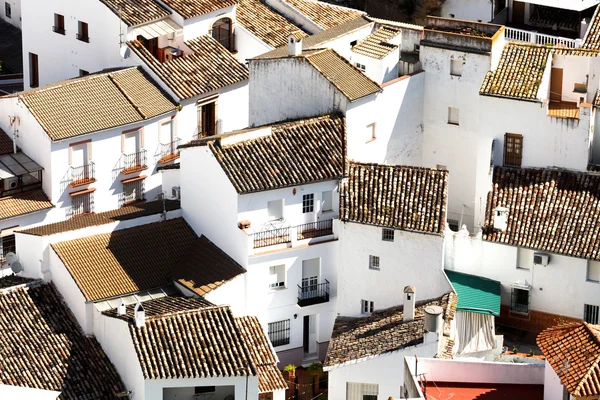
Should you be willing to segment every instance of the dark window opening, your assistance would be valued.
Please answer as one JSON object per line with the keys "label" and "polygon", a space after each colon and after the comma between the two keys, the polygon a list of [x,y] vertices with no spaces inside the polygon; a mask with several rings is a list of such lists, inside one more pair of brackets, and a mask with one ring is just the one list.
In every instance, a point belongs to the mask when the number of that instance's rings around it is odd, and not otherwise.
{"label": "dark window opening", "polygon": [[217,111],[216,102],[212,102],[198,106],[198,136],[199,138],[211,136],[218,134],[218,128]]}
{"label": "dark window opening", "polygon": [[215,391],[215,386],[202,386],[200,387],[195,387],[195,394],[210,393],[214,393]]}
{"label": "dark window opening", "polygon": [[59,14],[54,14],[54,22],[53,31],[60,34],[65,35],[65,33],[64,16]]}
{"label": "dark window opening", "polygon": [[268,335],[271,342],[274,347],[290,344],[290,319],[271,323],[268,324]]}
{"label": "dark window opening", "polygon": [[4,261],[6,258],[6,256],[9,252],[16,253],[16,243],[15,236],[13,233],[12,235],[4,236],[5,237],[0,237],[0,261]]}
{"label": "dark window opening", "polygon": [[234,51],[234,39],[232,31],[232,23],[231,19],[227,18],[223,18],[218,20],[213,24],[212,31],[212,37],[216,40],[228,50],[230,51]]}
{"label": "dark window opening", "polygon": [[511,311],[522,313],[526,314],[529,313],[529,309],[530,291],[527,289],[515,288],[513,286],[511,296]]}
{"label": "dark window opening", "polygon": [[89,43],[89,38],[88,23],[82,22],[83,21],[78,21],[78,28],[77,39],[81,41]]}
{"label": "dark window opening", "polygon": [[5,2],[5,14],[7,18],[11,19],[12,13],[11,4],[7,2]]}
{"label": "dark window opening", "polygon": [[33,53],[29,53],[29,60],[30,82],[30,86],[31,88],[35,88],[39,86],[39,72],[38,55]]}

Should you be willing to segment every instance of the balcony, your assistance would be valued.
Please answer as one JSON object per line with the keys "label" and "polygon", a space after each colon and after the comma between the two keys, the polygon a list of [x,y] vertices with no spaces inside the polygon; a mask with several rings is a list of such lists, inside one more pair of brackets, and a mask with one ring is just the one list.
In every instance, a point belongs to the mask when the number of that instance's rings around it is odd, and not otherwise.
{"label": "balcony", "polygon": [[88,162],[90,163],[77,167],[70,167],[69,174],[69,187],[76,187],[86,185],[92,183],[96,181],[95,176],[95,164],[92,162]]}
{"label": "balcony", "polygon": [[122,154],[122,174],[129,174],[144,170],[148,168],[147,163],[147,150],[142,150],[136,153],[126,154]]}
{"label": "balcony", "polygon": [[329,301],[330,288],[330,284],[328,280],[325,280],[324,283],[309,285],[302,286],[298,285],[298,305],[301,307],[324,303]]}
{"label": "balcony", "polygon": [[160,143],[159,148],[157,154],[158,159],[158,163],[165,164],[178,158],[179,158],[179,153],[178,147],[181,143],[181,139],[177,138],[173,141],[166,143]]}
{"label": "balcony", "polygon": [[570,48],[577,48],[581,47],[582,41],[578,39],[574,39],[563,37],[544,34],[537,32],[508,27],[505,27],[505,39],[515,41],[526,42],[541,45],[545,45]]}
{"label": "balcony", "polygon": [[333,220],[324,220],[300,225],[296,227],[297,233],[297,240],[310,239],[329,235],[333,235]]}
{"label": "balcony", "polygon": [[[334,231],[334,220],[330,219],[294,226],[282,226],[280,227],[273,223],[268,223],[259,230],[248,234],[250,242],[250,252],[255,253],[267,250],[268,251],[295,247],[300,244],[303,245],[326,241],[333,239]],[[265,249],[268,247],[274,247],[270,249]]]}
{"label": "balcony", "polygon": [[217,135],[222,134],[222,124],[220,119],[213,124],[205,123],[201,125],[203,126],[198,126],[194,135],[194,140],[199,140],[211,137]]}
{"label": "balcony", "polygon": [[89,43],[90,39],[88,35],[84,34],[77,33],[76,36],[77,40],[84,42]]}
{"label": "balcony", "polygon": [[63,35],[66,33],[64,27],[57,26],[53,26],[53,32]]}
{"label": "balcony", "polygon": [[291,243],[290,227],[281,228],[258,232],[254,233],[253,236],[254,249],[283,244]]}

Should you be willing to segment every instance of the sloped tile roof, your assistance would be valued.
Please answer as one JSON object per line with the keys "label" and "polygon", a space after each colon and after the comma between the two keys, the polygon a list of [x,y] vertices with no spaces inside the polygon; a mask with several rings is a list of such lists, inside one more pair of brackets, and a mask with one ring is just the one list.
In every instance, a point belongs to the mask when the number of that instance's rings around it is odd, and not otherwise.
{"label": "sloped tile roof", "polygon": [[217,141],[199,142],[192,142],[186,146],[207,144],[239,194],[244,194],[321,181],[341,178],[344,172],[345,146],[345,118],[338,116],[325,116],[272,125],[270,135],[222,146]]}
{"label": "sloped tile roof", "polygon": [[370,35],[352,48],[352,52],[377,59],[381,59],[400,47],[398,45],[389,43],[390,40],[401,34],[401,31],[387,27],[381,27],[377,29]]}
{"label": "sloped tile roof", "polygon": [[160,287],[171,283],[171,273],[176,265],[197,242],[197,236],[182,217],[174,219],[77,239],[51,244],[54,250],[60,258],[87,300],[93,301]]}
{"label": "sloped tile roof", "polygon": [[281,46],[286,45],[288,37],[297,32],[301,32],[302,37],[308,36],[299,27],[265,3],[263,0],[241,0],[236,9],[236,18],[238,23],[268,45],[275,48]]}
{"label": "sloped tile roof", "polygon": [[577,322],[548,328],[538,335],[537,344],[561,381],[571,395],[577,398],[592,398],[600,395],[600,325],[592,325],[582,322]]}
{"label": "sloped tile roof", "polygon": [[581,48],[588,49],[600,50],[600,5],[597,6],[585,36],[584,42]]}
{"label": "sloped tile roof", "polygon": [[217,377],[254,376],[258,373],[251,359],[249,350],[228,306],[204,308],[189,311],[146,318],[145,326],[138,328],[130,322],[130,332],[142,371],[145,379],[171,379]]}
{"label": "sloped tile roof", "polygon": [[[491,191],[488,195],[483,234],[485,240],[587,259],[600,260],[600,175],[588,173],[559,170],[527,168],[520,169],[500,167],[495,167]],[[507,229],[503,232],[493,230],[493,210],[499,206],[508,208]]]}
{"label": "sloped tile roof", "polygon": [[366,13],[353,9],[334,5],[323,1],[305,0],[282,0],[287,3],[288,3],[322,28],[327,29],[332,28],[340,24],[356,18]]}
{"label": "sloped tile roof", "polygon": [[184,43],[195,53],[186,54],[176,59],[162,63],[155,57],[136,40],[127,44],[146,64],[175,94],[180,99],[187,99],[247,80],[249,76],[248,69],[234,58],[232,54],[214,39],[210,36],[202,36]]}
{"label": "sloped tile roof", "polygon": [[164,18],[172,14],[171,13],[154,0],[99,0],[117,15],[129,26],[134,26],[143,24]]}
{"label": "sloped tile roof", "polygon": [[340,220],[387,227],[398,229],[403,229],[434,233],[442,233],[445,226],[448,183],[448,171],[417,167],[349,162],[348,178],[343,180],[340,190]]}
{"label": "sloped tile roof", "polygon": [[[80,229],[112,223],[118,221],[124,221],[150,215],[163,213],[163,200],[157,200],[123,207],[105,212],[88,214],[77,216],[68,220],[53,223],[19,231],[19,233],[40,236],[46,236]],[[172,211],[180,208],[180,202],[175,200],[166,200],[164,206],[167,211]]]}
{"label": "sloped tile roof", "polygon": [[13,147],[13,142],[11,138],[0,128],[0,155],[8,154],[9,153],[13,153],[14,148]]}
{"label": "sloped tile roof", "polygon": [[138,66],[114,71],[96,74],[64,81],[40,88],[18,93],[11,96],[18,96],[28,108],[52,140],[68,139],[80,135],[143,121],[175,110],[175,104]]}
{"label": "sloped tile roof", "polygon": [[242,337],[250,352],[250,357],[257,369],[259,380],[259,393],[266,393],[281,389],[287,389],[288,386],[280,370],[276,367],[277,361],[274,355],[274,351],[258,319],[253,316],[238,317],[235,320]]}
{"label": "sloped tile roof", "polygon": [[2,289],[14,287],[20,285],[24,285],[36,281],[35,279],[23,277],[15,275],[8,275],[1,278],[0,279],[0,289]]}
{"label": "sloped tile roof", "polygon": [[454,318],[457,296],[453,293],[449,293],[435,300],[417,303],[415,307],[415,320],[403,322],[403,305],[373,312],[370,316],[356,318],[340,317],[336,318],[324,365],[329,366],[337,365],[352,361],[380,355],[423,343],[424,331],[424,311],[426,307],[435,305],[444,308],[444,319],[447,323]]}
{"label": "sloped tile roof", "polygon": [[235,5],[239,2],[236,0],[218,0],[214,1],[208,0],[163,0],[166,5],[174,10],[185,19],[190,19],[205,14]]}
{"label": "sloped tile roof", "polygon": [[117,399],[115,393],[127,390],[114,367],[95,338],[83,335],[80,327],[53,284],[40,284],[36,286],[7,288],[4,282],[7,278],[0,278],[0,287],[5,287],[0,292],[0,360],[0,384],[56,391],[60,392],[59,400],[80,399],[98,400]]}
{"label": "sloped tile roof", "polygon": [[32,213],[49,209],[54,207],[53,205],[45,194],[42,189],[35,189],[37,190],[28,191],[17,195],[1,198],[0,199],[0,220],[12,218]]}
{"label": "sloped tile roof", "polygon": [[[142,302],[146,318],[164,315],[170,315],[182,312],[186,312],[191,310],[195,310],[206,307],[214,307],[215,305],[203,298],[181,297],[166,296],[161,298],[149,300]],[[126,311],[125,315],[117,315],[117,309],[113,309],[103,312],[103,314],[111,317],[121,319],[130,322],[134,322],[134,309],[137,304],[131,304],[126,306]]]}
{"label": "sloped tile roof", "polygon": [[237,276],[246,272],[245,269],[209,240],[206,236],[202,235],[185,255],[185,258],[178,263],[172,274],[173,279],[199,295],[203,296],[231,280]]}

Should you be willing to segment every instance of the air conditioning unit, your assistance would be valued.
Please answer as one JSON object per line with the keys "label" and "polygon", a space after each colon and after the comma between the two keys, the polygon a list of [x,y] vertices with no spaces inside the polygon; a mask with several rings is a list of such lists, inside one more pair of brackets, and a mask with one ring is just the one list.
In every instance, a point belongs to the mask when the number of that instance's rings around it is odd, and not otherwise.
{"label": "air conditioning unit", "polygon": [[534,253],[533,262],[534,265],[540,265],[547,266],[549,263],[550,256],[548,254],[540,253]]}
{"label": "air conditioning unit", "polygon": [[181,188],[178,186],[174,186],[172,189],[172,197],[175,199],[180,200],[181,198]]}
{"label": "air conditioning unit", "polygon": [[12,178],[4,179],[3,182],[4,190],[6,191],[15,189],[18,187],[19,179],[18,177],[10,177]]}

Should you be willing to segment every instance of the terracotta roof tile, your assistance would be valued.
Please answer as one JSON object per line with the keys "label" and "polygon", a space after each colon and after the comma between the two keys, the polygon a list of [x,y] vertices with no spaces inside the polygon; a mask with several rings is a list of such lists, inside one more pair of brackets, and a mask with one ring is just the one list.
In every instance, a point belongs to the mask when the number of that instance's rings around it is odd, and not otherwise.
{"label": "terracotta roof tile", "polygon": [[433,233],[442,233],[445,226],[448,183],[448,172],[443,170],[391,165],[349,162],[348,178],[343,181],[340,190],[340,218],[345,221]]}
{"label": "terracotta roof tile", "polygon": [[323,1],[305,0],[282,0],[291,5],[322,28],[325,29],[331,28],[365,14],[366,13],[353,9],[334,5]]}
{"label": "terracotta roof tile", "polygon": [[[487,206],[483,231],[485,240],[587,259],[600,260],[600,175],[589,173],[560,170],[525,168],[520,169],[500,167],[495,167],[491,191],[488,195]],[[503,232],[493,230],[493,210],[499,206],[508,208],[507,229]]]}
{"label": "terracotta roof tile", "polygon": [[[18,233],[40,236],[46,236],[86,228],[86,227],[97,226],[112,223],[118,221],[122,221],[134,219],[145,216],[162,213],[163,211],[163,200],[149,202],[127,206],[112,210],[100,213],[87,214],[75,217],[68,220],[36,227],[20,231]],[[167,211],[175,210],[180,208],[180,202],[175,200],[165,200],[165,207]]]}
{"label": "terracotta roof tile", "polygon": [[[114,367],[95,338],[83,335],[78,324],[58,292],[52,284],[42,284],[37,286],[25,287],[21,285],[12,289],[4,289],[0,290],[0,360],[0,384],[56,391],[62,392],[58,398],[62,400],[75,399],[103,400],[116,399],[115,392],[127,391]],[[0,286],[6,286],[3,282],[6,278],[1,278]]]}
{"label": "terracotta roof tile", "polygon": [[161,19],[172,14],[156,1],[152,0],[99,0],[104,4],[123,20],[128,26],[135,26]]}
{"label": "terracotta roof tile", "polygon": [[287,44],[287,40],[290,35],[301,32],[301,37],[308,36],[299,27],[285,17],[269,6],[262,0],[241,0],[236,9],[236,18],[238,23],[268,45],[272,47],[279,47]]}
{"label": "terracotta roof tile", "polygon": [[163,0],[166,5],[174,10],[185,19],[190,19],[205,14],[225,8],[236,5],[238,1],[236,0],[218,0],[214,1],[208,0]]}
{"label": "terracotta roof tile", "polygon": [[563,384],[572,396],[579,398],[590,398],[600,396],[600,326],[579,322],[548,328],[538,335],[537,344]]}
{"label": "terracotta roof tile", "polygon": [[[180,297],[169,296],[142,302],[146,318],[165,315],[171,315],[182,312],[186,312],[191,310],[195,310],[206,307],[212,307],[216,306],[204,298]],[[130,322],[134,322],[134,309],[137,304],[131,304],[126,306],[126,314],[121,316],[117,314],[117,309],[113,309],[103,312],[103,314],[114,318],[121,319]]]}
{"label": "terracotta roof tile", "polygon": [[202,296],[205,295],[241,274],[246,273],[245,269],[214,244],[206,236],[201,236],[186,254],[184,259],[179,262],[172,274],[173,279],[189,289]]}
{"label": "terracotta roof tile", "polygon": [[591,49],[600,50],[600,6],[597,6],[584,39],[583,48],[587,49]]}
{"label": "terracotta roof tile", "polygon": [[250,357],[257,369],[259,380],[259,393],[266,393],[281,389],[287,389],[288,385],[284,379],[282,374],[276,366],[277,362],[273,349],[257,317],[250,316],[236,318],[235,320],[242,337],[250,352]]}
{"label": "terracotta roof tile", "polygon": [[389,41],[402,33],[398,30],[386,27],[380,27],[365,39],[353,47],[352,48],[352,52],[377,59],[381,59],[400,47],[396,44],[391,44]]}
{"label": "terracotta roof tile", "polygon": [[232,54],[210,36],[201,36],[185,43],[194,53],[186,54],[176,59],[162,63],[155,57],[136,40],[127,44],[146,64],[175,94],[180,99],[187,99],[247,80],[249,76],[248,69],[234,58]]}
{"label": "terracotta roof tile", "polygon": [[0,198],[0,220],[12,218],[32,213],[49,209],[54,207],[53,205],[45,194],[41,188],[36,190],[28,191],[21,194],[8,197]]}
{"label": "terracotta roof tile", "polygon": [[8,275],[1,278],[0,279],[0,289],[10,288],[13,287],[21,285],[25,285],[36,281],[35,279],[23,277],[15,275]]}

